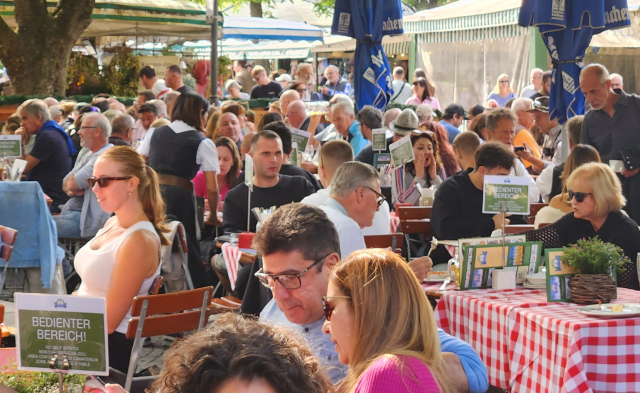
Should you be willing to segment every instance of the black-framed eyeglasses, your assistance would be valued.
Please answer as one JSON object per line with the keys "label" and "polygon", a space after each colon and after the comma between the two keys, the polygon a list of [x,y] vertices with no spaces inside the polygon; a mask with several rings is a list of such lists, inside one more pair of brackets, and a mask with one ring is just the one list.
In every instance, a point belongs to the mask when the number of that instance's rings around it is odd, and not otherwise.
{"label": "black-framed eyeglasses", "polygon": [[328,305],[327,301],[331,298],[338,298],[351,299],[351,297],[349,296],[324,296],[322,297],[323,301],[323,308],[325,317],[327,321],[331,320],[332,313],[335,307],[332,307]]}
{"label": "black-framed eyeglasses", "polygon": [[297,289],[301,287],[301,277],[313,267],[326,259],[331,253],[315,261],[308,267],[299,273],[291,274],[272,275],[264,273],[262,268],[257,271],[254,275],[260,282],[264,286],[273,290],[275,287],[275,282],[278,281],[285,289]]}
{"label": "black-framed eyeglasses", "polygon": [[129,176],[125,177],[101,177],[99,178],[91,177],[87,179],[88,187],[93,188],[96,183],[97,183],[100,188],[106,188],[109,184],[110,181],[112,181],[127,180],[132,178],[132,176]]}
{"label": "black-framed eyeglasses", "polygon": [[582,203],[587,195],[592,195],[592,193],[579,192],[575,192],[570,190],[568,190],[569,199],[568,200],[570,201],[575,198],[575,199],[578,203]]}
{"label": "black-framed eyeglasses", "polygon": [[378,192],[372,188],[367,186],[361,186],[364,188],[368,189],[376,194],[376,202],[378,207],[379,207],[383,204],[386,199],[384,195]]}

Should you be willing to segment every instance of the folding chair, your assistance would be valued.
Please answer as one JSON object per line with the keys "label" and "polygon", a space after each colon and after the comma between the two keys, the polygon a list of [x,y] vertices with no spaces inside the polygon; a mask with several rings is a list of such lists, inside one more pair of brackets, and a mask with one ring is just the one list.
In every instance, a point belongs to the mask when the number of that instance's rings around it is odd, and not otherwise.
{"label": "folding chair", "polygon": [[3,226],[0,226],[0,258],[6,261],[2,275],[0,281],[0,292],[3,289],[8,271],[9,261],[17,236],[18,231],[14,229]]}
{"label": "folding chair", "polygon": [[396,253],[400,255],[402,254],[403,240],[403,235],[400,233],[393,233],[395,234],[379,235],[372,235],[364,236],[365,244],[367,248],[381,248],[385,249],[390,248]]}
{"label": "folding chair", "polygon": [[534,224],[535,222],[535,218],[538,212],[544,207],[548,206],[548,203],[531,203],[530,206],[530,214],[527,220],[528,225],[529,224]]}
{"label": "folding chair", "polygon": [[135,297],[133,301],[131,313],[132,317],[129,321],[126,337],[134,340],[133,349],[131,354],[130,363],[125,382],[125,390],[130,392],[132,383],[136,380],[152,381],[147,377],[133,378],[135,373],[141,350],[146,337],[175,334],[187,331],[199,330],[205,326],[207,321],[207,308],[211,302],[213,287],[209,286],[192,290],[165,294]]}
{"label": "folding chair", "polygon": [[75,257],[79,250],[92,239],[82,238],[58,238],[58,245],[65,251],[65,256],[73,268],[70,273],[64,275],[65,283],[67,293],[70,294],[74,292],[77,286],[81,283],[81,279],[75,270],[74,263]]}
{"label": "folding chair", "polygon": [[[400,227],[401,231],[404,235],[407,246],[407,260],[411,260],[412,251],[415,255],[418,251],[418,248],[426,244],[431,236],[431,229],[430,216],[432,208],[424,206],[398,206],[396,212],[400,220]],[[417,240],[409,238],[413,234],[419,235],[419,239]],[[414,246],[416,242],[420,245],[418,247]]]}

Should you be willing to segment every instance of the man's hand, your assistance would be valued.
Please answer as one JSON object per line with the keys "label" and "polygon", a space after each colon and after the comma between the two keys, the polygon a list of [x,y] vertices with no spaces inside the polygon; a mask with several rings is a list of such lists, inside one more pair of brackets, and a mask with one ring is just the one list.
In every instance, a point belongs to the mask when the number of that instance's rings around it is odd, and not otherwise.
{"label": "man's hand", "polygon": [[449,380],[453,383],[454,391],[461,393],[466,393],[470,391],[469,382],[463,367],[458,356],[453,353],[447,352],[442,352],[443,364],[444,373],[449,376]]}
{"label": "man's hand", "polygon": [[317,165],[312,162],[308,161],[302,161],[300,165],[301,165],[301,167],[310,173],[315,174],[317,174],[318,173],[318,169]]}
{"label": "man's hand", "polygon": [[636,175],[640,169],[640,168],[636,168],[635,170],[630,171],[625,168],[624,168],[621,173],[624,177],[632,177]]}
{"label": "man's hand", "polygon": [[217,214],[209,214],[209,215],[205,217],[204,225],[207,226],[214,226],[221,227],[222,225],[222,221],[218,219],[218,218]]}
{"label": "man's hand", "polygon": [[[503,221],[502,216],[503,218],[503,213],[501,213],[494,215],[492,218],[494,222],[494,229],[502,229],[503,227]],[[504,224],[507,225],[510,223],[510,220],[506,218],[504,220]]]}
{"label": "man's hand", "polygon": [[322,88],[322,93],[324,94],[328,94],[329,90],[326,86]]}
{"label": "man's hand", "polygon": [[433,265],[431,258],[427,256],[422,256],[424,257],[417,258],[407,263],[413,271],[420,282],[421,282],[427,277],[429,272],[430,272]]}

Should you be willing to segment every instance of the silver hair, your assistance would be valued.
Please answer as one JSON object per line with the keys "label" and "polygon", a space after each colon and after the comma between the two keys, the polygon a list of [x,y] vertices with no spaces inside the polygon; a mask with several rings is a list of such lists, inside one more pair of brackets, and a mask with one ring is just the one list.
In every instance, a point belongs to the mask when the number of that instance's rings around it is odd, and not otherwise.
{"label": "silver hair", "polygon": [[334,104],[331,107],[332,114],[335,114],[338,109],[342,109],[346,115],[355,115],[353,105],[354,104],[342,101],[341,101]]}
{"label": "silver hair", "polygon": [[339,94],[335,94],[333,98],[331,98],[330,102],[330,107],[339,102],[348,102],[353,108],[353,102],[350,97],[346,95],[341,93],[337,93]]}
{"label": "silver hair", "polygon": [[582,82],[583,76],[588,70],[590,70],[595,73],[599,80],[599,85],[604,86],[606,82],[610,77],[608,70],[604,65],[597,63],[593,63],[584,67],[581,72],[579,78],[580,83]]}
{"label": "silver hair", "polygon": [[150,104],[154,105],[157,109],[158,113],[158,117],[162,117],[166,118],[168,117],[167,110],[167,106],[165,102],[160,99],[156,99],[146,102]]}
{"label": "silver hair", "polygon": [[538,73],[542,74],[544,71],[542,69],[538,68],[533,68],[530,72],[530,76],[532,76],[536,73]]}
{"label": "silver hair", "polygon": [[335,70],[335,71],[339,72],[339,70],[337,66],[333,65],[330,65],[325,69],[324,73],[326,76],[326,72],[331,69]]}
{"label": "silver hair", "polygon": [[54,105],[49,108],[49,111],[52,118],[54,118],[62,115],[62,111],[59,105]]}
{"label": "silver hair", "polygon": [[102,135],[107,139],[111,134],[111,125],[107,117],[100,113],[93,113],[85,115],[82,122],[87,121],[94,127],[99,127]]}
{"label": "silver hair", "polygon": [[135,125],[135,120],[130,115],[126,114],[120,114],[113,119],[111,123],[112,129],[112,134],[117,134],[124,135],[129,128],[133,128]]}
{"label": "silver hair", "polygon": [[162,99],[166,105],[169,105],[175,103],[175,102],[180,95],[181,93],[177,91],[169,91],[171,92],[167,92],[162,98]]}
{"label": "silver hair", "polygon": [[24,111],[29,118],[33,118],[38,114],[43,122],[52,120],[49,108],[46,103],[42,100],[38,99],[31,99],[26,101],[21,104],[17,111],[20,115]]}
{"label": "silver hair", "polygon": [[331,181],[330,188],[330,197],[345,197],[356,190],[358,187],[365,186],[372,186],[375,180],[378,179],[378,172],[370,165],[355,161],[350,161],[344,163],[338,167]]}
{"label": "silver hair", "polygon": [[383,125],[386,127],[398,117],[401,112],[402,111],[398,108],[391,108],[393,109],[389,109],[384,113],[383,120]]}
{"label": "silver hair", "polygon": [[623,84],[623,78],[620,74],[616,73],[612,73],[611,75],[610,73],[609,80],[610,80],[614,78],[615,77],[619,77],[620,79],[620,83]]}
{"label": "silver hair", "polygon": [[512,120],[517,125],[517,117],[514,111],[510,109],[502,107],[498,107],[491,110],[486,113],[485,127],[492,131],[494,131],[499,121],[503,119],[507,119]]}
{"label": "silver hair", "polygon": [[378,109],[374,107],[369,105],[365,105],[357,114],[357,119],[359,123],[363,124],[372,129],[382,128],[383,113]]}

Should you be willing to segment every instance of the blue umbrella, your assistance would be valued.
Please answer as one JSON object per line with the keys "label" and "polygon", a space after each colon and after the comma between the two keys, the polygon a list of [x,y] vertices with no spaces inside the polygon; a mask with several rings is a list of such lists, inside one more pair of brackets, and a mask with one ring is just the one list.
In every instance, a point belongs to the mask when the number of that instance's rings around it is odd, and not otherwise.
{"label": "blue umbrella", "polygon": [[354,89],[357,107],[361,108],[366,105],[371,105],[382,110],[387,106],[393,94],[391,68],[381,43],[383,35],[403,34],[401,0],[336,0],[332,28],[332,34],[348,36],[357,39],[354,61]]}
{"label": "blue umbrella", "polygon": [[551,57],[553,65],[552,81],[550,95],[550,116],[552,120],[557,118],[562,125],[568,118],[584,113],[584,97],[579,88],[579,77],[583,64],[583,58],[593,35],[606,30],[618,28],[630,25],[630,17],[626,0],[523,0],[519,17],[519,25],[524,26],[535,26],[539,28]]}

